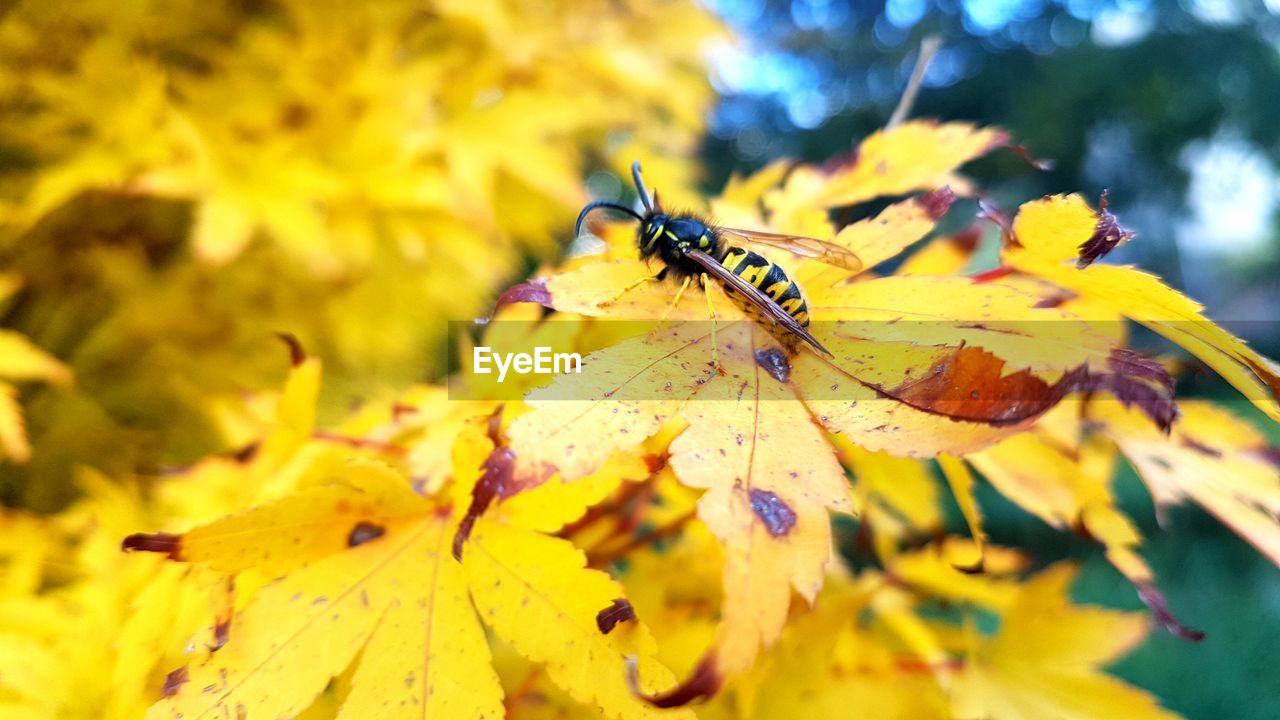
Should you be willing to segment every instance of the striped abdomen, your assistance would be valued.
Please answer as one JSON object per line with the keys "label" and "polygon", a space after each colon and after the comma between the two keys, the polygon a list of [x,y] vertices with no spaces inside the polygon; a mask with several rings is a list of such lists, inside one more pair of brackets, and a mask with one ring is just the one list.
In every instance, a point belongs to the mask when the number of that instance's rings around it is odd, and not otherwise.
{"label": "striped abdomen", "polygon": [[[807,305],[798,285],[790,279],[783,269],[759,254],[738,247],[728,247],[720,262],[728,270],[759,289],[802,326],[807,327],[809,323],[809,315]],[[740,305],[750,314],[754,314],[749,304],[739,301]],[[732,288],[725,286],[725,291],[731,298],[735,295]]]}

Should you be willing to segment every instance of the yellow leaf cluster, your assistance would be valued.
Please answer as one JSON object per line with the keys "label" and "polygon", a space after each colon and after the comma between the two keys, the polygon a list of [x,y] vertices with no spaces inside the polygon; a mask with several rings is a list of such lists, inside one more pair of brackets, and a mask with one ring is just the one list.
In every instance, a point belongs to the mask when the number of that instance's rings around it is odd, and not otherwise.
{"label": "yellow leaf cluster", "polygon": [[[0,194],[0,256],[26,278],[20,313],[9,321],[69,365],[79,379],[73,391],[37,393],[29,418],[36,459],[23,470],[1,469],[12,494],[27,493],[27,503],[49,509],[65,502],[74,465],[83,462],[115,475],[191,462],[212,451],[245,443],[262,429],[261,417],[243,411],[242,394],[273,388],[280,380],[272,334],[288,330],[331,361],[323,413],[335,420],[356,400],[390,397],[424,376],[442,378],[446,320],[472,319],[498,284],[511,279],[526,255],[548,256],[586,195],[581,177],[591,163],[624,164],[634,153],[668,157],[673,177],[693,180],[687,161],[712,94],[704,70],[704,43],[723,34],[710,12],[686,2],[617,6],[605,0],[547,4],[393,0],[369,4],[275,0],[267,2],[82,2],[66,7],[35,0],[15,3],[0,20],[0,125],[8,163]],[[5,454],[20,460],[27,454],[10,388],[0,391]]]}
{"label": "yellow leaf cluster", "polygon": [[[774,164],[708,200],[692,194],[686,152],[706,96],[696,45],[718,29],[690,6],[439,2],[204,4],[83,4],[70,14],[22,2],[0,21],[0,53],[29,72],[0,78],[0,101],[22,113],[6,135],[31,164],[0,189],[3,248],[26,278],[26,334],[0,332],[0,379],[75,387],[33,402],[33,478],[75,470],[82,498],[59,515],[0,514],[0,710],[6,717],[147,718],[794,718],[858,713],[872,718],[1173,718],[1156,700],[1101,670],[1143,639],[1148,617],[1072,603],[1070,563],[1030,572],[1027,556],[989,541],[975,487],[980,478],[1046,524],[1094,538],[1168,631],[1195,638],[1171,613],[1110,485],[1116,464],[1130,462],[1159,504],[1198,503],[1280,565],[1280,475],[1274,450],[1247,423],[1204,402],[1174,404],[1165,368],[1126,349],[1121,318],[1144,324],[1196,355],[1276,417],[1276,365],[1205,319],[1196,304],[1133,268],[1090,264],[1131,233],[1074,195],[1027,203],[1002,233],[1001,268],[965,276],[978,235],[938,236],[939,222],[972,187],[959,166],[1008,141],[1001,130],[913,120],[865,139],[854,155],[823,166]],[[674,306],[669,284],[628,285],[654,271],[635,258],[631,233],[602,226],[603,253],[571,259],[503,297],[542,303],[501,307],[475,342],[505,353],[540,346],[586,354],[581,374],[498,382],[465,367],[442,385],[415,385],[447,317],[469,318],[516,265],[517,253],[548,251],[583,197],[581,148],[601,148],[608,132],[614,170],[643,152],[665,193],[734,224],[822,238],[860,256],[860,269],[763,250],[803,286],[824,355],[791,345],[713,284]],[[15,461],[29,453],[12,386],[0,383],[0,448]],[[831,209],[886,196],[885,210],[837,229]],[[279,384],[285,353],[258,349],[283,325],[292,368]]]}
{"label": "yellow leaf cluster", "polygon": [[[45,351],[35,346],[26,336],[11,330],[0,329],[0,459],[22,464],[30,460],[31,448],[19,399],[19,389],[14,383],[39,381],[61,386],[69,385],[72,379],[71,372],[65,365]],[[20,283],[16,276],[0,274],[0,308],[19,289]]]}
{"label": "yellow leaf cluster", "polygon": [[[785,627],[791,590],[812,603],[831,568],[829,511],[854,512],[875,555],[890,560],[944,526],[939,487],[928,466],[910,458],[936,458],[976,542],[954,562],[971,573],[992,568],[971,467],[1009,498],[1048,523],[1095,537],[1166,628],[1189,639],[1201,636],[1173,617],[1138,551],[1143,538],[1116,505],[1109,486],[1119,452],[1135,464],[1162,503],[1192,497],[1270,555],[1275,551],[1275,494],[1280,487],[1273,456],[1260,441],[1225,451],[1181,434],[1203,424],[1189,410],[1179,422],[1167,370],[1124,348],[1123,317],[1145,323],[1199,356],[1267,409],[1274,409],[1272,364],[1198,314],[1198,306],[1164,286],[1142,292],[1141,281],[1159,282],[1131,268],[1088,265],[1130,235],[1105,208],[1096,213],[1074,197],[1027,203],[1005,232],[1004,267],[972,277],[957,276],[974,244],[973,237],[937,238],[913,254],[896,274],[878,277],[867,270],[901,254],[930,233],[955,196],[941,182],[967,189],[955,166],[1006,141],[999,132],[917,122],[873,136],[845,164],[820,168],[770,166],[751,178],[735,178],[711,207],[728,222],[823,238],[857,252],[865,262],[861,272],[826,266],[814,260],[761,249],[804,286],[813,323],[809,329],[832,354],[777,349],[760,325],[715,286],[690,289],[681,305],[661,283],[635,283],[653,270],[626,255],[626,240],[609,233],[605,253],[513,290],[507,298],[537,301],[569,316],[666,321],[586,356],[581,374],[561,376],[525,397],[532,411],[515,419],[509,431],[521,483],[535,485],[557,472],[569,479],[591,474],[613,455],[664,437],[670,470],[681,484],[705,491],[695,508],[725,557],[715,627],[699,660],[681,659],[688,680],[664,699],[706,696],[751,665],[759,649],[776,643]],[[931,190],[835,232],[824,212],[829,206],[920,188]],[[1004,608],[989,586],[954,569],[921,584],[936,592]],[[1131,435],[1093,417],[1100,407],[1122,414]],[[1032,716],[1024,707],[980,710],[1006,717]],[[1253,453],[1248,469],[1222,470],[1243,452]],[[1176,456],[1150,460],[1141,438]],[[1211,492],[1206,476],[1243,477]],[[929,161],[894,162],[926,147]],[[841,464],[855,477],[848,491],[839,479]],[[1135,696],[1132,706],[1151,708],[1150,700]],[[1070,711],[1090,717],[1088,703]],[[1184,467],[1198,479],[1179,479]]]}

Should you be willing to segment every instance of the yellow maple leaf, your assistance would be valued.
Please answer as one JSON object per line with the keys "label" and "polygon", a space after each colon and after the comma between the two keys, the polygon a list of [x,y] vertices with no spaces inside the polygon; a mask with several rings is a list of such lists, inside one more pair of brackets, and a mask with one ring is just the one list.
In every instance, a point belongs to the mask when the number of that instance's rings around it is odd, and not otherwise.
{"label": "yellow maple leaf", "polygon": [[1007,266],[1048,281],[1098,303],[1155,331],[1205,362],[1271,418],[1280,420],[1280,366],[1204,317],[1201,305],[1165,285],[1158,278],[1129,266],[1092,265],[1093,261],[1134,234],[1122,227],[1103,204],[1100,212],[1094,212],[1079,195],[1054,196],[1022,206],[1011,228],[1018,244],[1005,247],[1001,257]]}
{"label": "yellow maple leaf", "polygon": [[[879,457],[866,450],[924,457],[972,452],[1023,431],[1073,389],[1109,390],[1107,383],[1143,382],[1114,376],[1115,335],[1010,284],[918,275],[849,281],[850,273],[794,257],[795,277],[806,277],[817,337],[833,352],[830,360],[810,352],[788,353],[713,286],[681,305],[671,306],[669,287],[633,281],[650,273],[640,261],[616,257],[625,251],[619,240],[603,258],[510,290],[500,303],[533,301],[563,312],[606,318],[692,320],[705,318],[707,303],[716,308],[716,324],[675,323],[630,338],[586,356],[580,374],[564,375],[525,396],[532,411],[513,420],[509,432],[520,484],[534,486],[556,473],[567,482],[595,471],[617,451],[628,451],[670,427],[678,428],[670,445],[671,467],[682,483],[706,489],[697,513],[721,542],[725,555],[721,625],[712,652],[663,703],[712,692],[722,678],[747,669],[760,646],[774,642],[785,621],[791,587],[810,600],[821,584],[831,538],[824,510],[852,508],[833,451],[819,427],[848,443],[845,459],[859,477],[880,553],[889,557],[906,531],[895,528],[903,515],[923,533],[941,524],[931,479],[917,462]],[[892,206],[878,217],[849,227],[832,241],[866,254],[871,265],[893,257],[930,230],[953,198],[941,191]],[[797,193],[769,194],[768,188],[782,173],[774,166],[757,177],[736,181],[715,208],[730,217],[759,218],[760,203],[772,211],[773,226],[786,232],[816,220]],[[1168,423],[1174,411],[1158,388],[1146,386],[1141,405]],[[961,482],[962,503],[979,539],[982,531],[975,503]],[[783,440],[811,451],[792,452],[776,467],[770,450]],[[911,468],[918,493],[904,493],[901,468]],[[881,515],[871,497],[893,508]]]}
{"label": "yellow maple leaf", "polygon": [[1274,563],[1280,565],[1280,475],[1274,451],[1259,432],[1248,423],[1225,410],[1204,401],[1183,402],[1183,417],[1168,437],[1154,431],[1142,420],[1109,403],[1091,402],[1088,408],[1089,419],[1100,424],[1103,434],[1113,440],[1149,487],[1156,502],[1161,506],[1191,499],[1256,547]]}
{"label": "yellow maple leaf", "polygon": [[824,592],[816,610],[793,621],[777,646],[763,657],[760,666],[751,672],[738,695],[738,704],[749,709],[740,716],[754,720],[806,717],[838,717],[854,711],[865,717],[913,719],[946,718],[946,698],[930,673],[903,669],[907,664],[897,645],[893,630],[878,624],[869,628],[851,620],[870,608],[872,595],[867,584],[852,585],[833,579],[832,588]]}
{"label": "yellow maple leaf", "polygon": [[1161,708],[1150,695],[1099,673],[1098,668],[1133,647],[1145,634],[1146,622],[1140,615],[1071,605],[1066,593],[1076,571],[1062,564],[1044,571],[1021,587],[1001,620],[1000,630],[991,638],[975,638],[951,697],[953,717],[998,720],[1037,720],[1048,717],[1090,720],[1103,717],[1166,720],[1179,717]]}
{"label": "yellow maple leaf", "polygon": [[[1181,624],[1170,612],[1163,596],[1157,589],[1154,573],[1139,553],[1143,538],[1128,516],[1117,507],[1110,485],[1115,468],[1116,453],[1114,445],[1104,437],[1096,435],[1081,439],[1080,427],[1085,408],[1079,401],[1065,403],[1046,416],[1030,431],[966,458],[1005,496],[1054,527],[1073,530],[1097,540],[1105,547],[1107,560],[1135,586],[1141,599],[1150,607],[1164,627],[1180,637],[1199,640],[1204,634]],[[1162,433],[1150,427],[1150,437],[1165,438]],[[1098,406],[1110,406],[1119,413],[1115,403],[1097,402]]]}
{"label": "yellow maple leaf", "polygon": [[[648,717],[653,711],[627,688],[624,659],[638,656],[644,688],[652,690],[671,680],[652,659],[653,641],[635,620],[607,634],[596,628],[597,614],[623,595],[620,587],[599,572],[583,569],[583,555],[563,541],[543,536],[499,514],[478,519],[460,565],[450,552],[465,509],[452,499],[467,493],[456,488],[436,500],[413,494],[404,476],[377,463],[356,463],[276,501],[177,536],[136,536],[126,544],[231,571],[251,568],[281,579],[261,587],[232,619],[228,642],[217,650],[198,653],[171,677],[171,694],[153,708],[150,717],[196,717],[241,708],[251,714],[296,714],[310,705],[328,682],[359,657],[340,716],[418,716],[424,711],[495,717],[502,715],[501,696],[480,621],[531,658],[549,662],[553,679],[580,701],[595,704],[611,717]],[[470,472],[494,449],[473,437],[457,446],[463,481],[486,482]],[[577,668],[612,668],[589,680]],[[478,617],[467,596],[482,610]]]}
{"label": "yellow maple leaf", "polygon": [[[739,325],[740,332],[727,338],[721,361],[726,374],[681,408],[679,417],[690,424],[669,446],[671,468],[685,484],[708,489],[698,504],[698,515],[725,547],[723,626],[716,651],[717,671],[734,674],[748,668],[760,644],[772,644],[784,624],[792,587],[811,604],[821,586],[832,543],[827,510],[848,511],[853,508],[844,475],[824,436],[792,394],[757,362],[756,353],[770,350],[752,341],[752,327]],[[795,463],[795,456],[809,457],[809,462]]]}
{"label": "yellow maple leaf", "polygon": [[878,196],[898,194],[950,185],[962,188],[966,185],[953,175],[954,169],[965,162],[1007,144],[1008,136],[1004,131],[992,128],[979,128],[966,123],[943,123],[915,120],[875,133],[862,142],[849,160],[837,167],[823,188],[822,203],[829,207],[848,205]]}

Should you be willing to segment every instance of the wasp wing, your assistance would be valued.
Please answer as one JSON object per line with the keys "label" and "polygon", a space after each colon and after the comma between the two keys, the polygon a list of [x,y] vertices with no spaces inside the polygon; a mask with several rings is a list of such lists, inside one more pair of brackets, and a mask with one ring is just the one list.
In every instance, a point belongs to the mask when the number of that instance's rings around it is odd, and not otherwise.
{"label": "wasp wing", "polygon": [[786,251],[798,256],[815,259],[834,266],[853,271],[861,269],[863,265],[858,255],[851,250],[838,244],[809,237],[749,230],[729,227],[718,227],[718,231],[721,235],[747,243]]}
{"label": "wasp wing", "polygon": [[811,335],[809,331],[758,288],[730,271],[712,257],[700,251],[686,251],[686,256],[697,263],[711,275],[743,296],[746,301],[761,312],[765,317],[827,356],[835,357]]}

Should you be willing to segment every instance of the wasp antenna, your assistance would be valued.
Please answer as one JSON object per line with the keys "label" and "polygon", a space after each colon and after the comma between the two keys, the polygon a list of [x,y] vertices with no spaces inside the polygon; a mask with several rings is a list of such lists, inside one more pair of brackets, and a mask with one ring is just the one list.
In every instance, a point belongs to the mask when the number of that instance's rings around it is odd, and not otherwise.
{"label": "wasp antenna", "polygon": [[596,201],[590,203],[584,207],[577,219],[575,226],[575,236],[580,235],[583,223],[589,213],[598,208],[607,208],[623,212],[631,216],[637,220],[643,221],[643,217],[630,208],[610,201]]}
{"label": "wasp antenna", "polygon": [[632,167],[633,180],[635,184],[642,202],[647,211],[653,211],[653,206],[648,193],[643,183],[641,176],[641,166],[639,161],[634,161]]}

